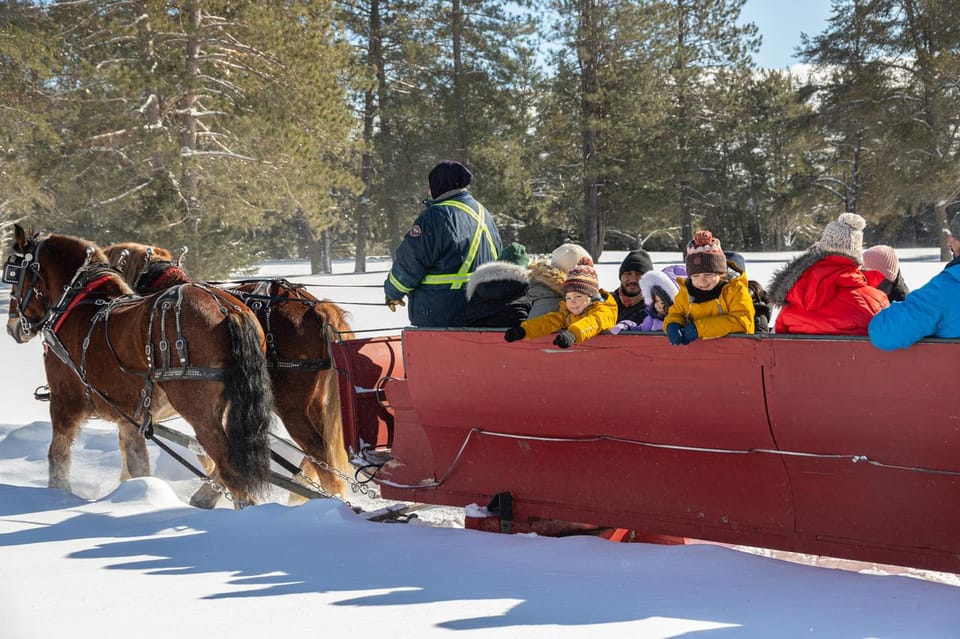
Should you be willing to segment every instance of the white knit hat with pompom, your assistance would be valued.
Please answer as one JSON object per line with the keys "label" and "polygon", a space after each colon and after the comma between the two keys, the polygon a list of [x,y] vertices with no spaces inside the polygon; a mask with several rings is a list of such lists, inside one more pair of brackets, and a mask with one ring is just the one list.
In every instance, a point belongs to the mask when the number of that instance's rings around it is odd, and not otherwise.
{"label": "white knit hat with pompom", "polygon": [[816,245],[823,251],[836,252],[846,254],[854,258],[860,263],[862,260],[863,230],[866,224],[865,218],[853,213],[844,213],[839,216],[837,221],[829,223],[824,230],[820,240]]}
{"label": "white knit hat with pompom", "polygon": [[566,273],[579,263],[582,258],[591,256],[585,249],[577,244],[567,243],[560,246],[553,251],[551,255],[550,265],[554,268],[558,269]]}

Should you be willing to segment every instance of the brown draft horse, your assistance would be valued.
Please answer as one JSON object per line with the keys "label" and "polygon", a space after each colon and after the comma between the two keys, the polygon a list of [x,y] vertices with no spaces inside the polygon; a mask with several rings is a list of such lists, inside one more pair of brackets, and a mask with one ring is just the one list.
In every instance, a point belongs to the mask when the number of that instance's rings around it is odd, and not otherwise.
{"label": "brown draft horse", "polygon": [[[307,458],[299,465],[308,483],[317,482],[331,496],[344,493],[344,485],[337,471],[345,474],[351,471],[344,444],[339,395],[338,376],[332,366],[325,331],[329,328],[348,340],[352,335],[345,311],[332,302],[316,298],[302,286],[278,278],[232,282],[220,285],[227,291],[242,300],[255,314],[267,338],[267,356],[274,397],[274,410],[293,439],[307,455],[321,462],[319,467]],[[172,259],[169,250],[135,243],[124,243],[107,247],[105,251],[111,263],[122,272],[128,283],[140,294],[151,294],[171,286],[193,280]]]}
{"label": "brown draft horse", "polygon": [[[11,253],[4,266],[3,280],[12,285],[7,332],[20,344],[42,333],[45,345],[44,361],[51,404],[52,441],[49,450],[49,486],[69,490],[70,448],[82,424],[92,416],[118,423],[123,464],[122,478],[150,474],[146,445],[140,429],[147,430],[154,421],[177,414],[190,424],[200,444],[217,465],[211,479],[227,490],[237,506],[258,501],[269,473],[268,432],[272,402],[262,332],[248,309],[228,304],[200,286],[184,285],[150,297],[138,297],[107,261],[106,254],[92,243],[79,238],[55,234],[29,237],[18,224]],[[195,496],[192,504],[211,508],[220,496],[216,488],[207,484],[203,500]]]}

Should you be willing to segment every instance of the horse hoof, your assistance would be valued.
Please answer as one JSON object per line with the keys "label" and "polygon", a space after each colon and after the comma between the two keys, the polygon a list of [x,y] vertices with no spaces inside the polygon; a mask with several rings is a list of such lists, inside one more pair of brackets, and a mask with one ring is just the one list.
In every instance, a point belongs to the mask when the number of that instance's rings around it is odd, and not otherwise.
{"label": "horse hoof", "polygon": [[213,509],[216,505],[221,495],[215,488],[208,484],[203,484],[193,495],[190,500],[190,505],[194,507],[205,509]]}

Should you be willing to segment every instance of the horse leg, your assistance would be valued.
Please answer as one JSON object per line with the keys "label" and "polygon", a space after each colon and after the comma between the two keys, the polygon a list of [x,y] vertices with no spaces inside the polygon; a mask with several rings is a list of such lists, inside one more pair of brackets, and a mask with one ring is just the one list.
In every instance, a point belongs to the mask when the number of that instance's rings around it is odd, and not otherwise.
{"label": "horse leg", "polygon": [[[332,371],[321,371],[308,388],[295,384],[278,383],[275,399],[275,408],[290,435],[309,456],[340,472],[346,472],[349,466],[343,443],[342,428],[340,417],[339,395],[336,386],[336,374]],[[304,478],[298,481],[308,486],[312,482],[317,482],[325,491],[335,495],[344,493],[344,485],[339,475],[304,458],[299,467]],[[301,503],[305,499],[292,494],[289,503]]]}
{"label": "horse leg", "polygon": [[52,430],[52,437],[48,452],[48,487],[71,491],[70,477],[71,455],[71,447],[85,419],[85,414],[81,411],[70,410],[70,406],[57,401],[55,395],[50,407]]}
{"label": "horse leg", "polygon": [[120,482],[125,481],[132,477],[142,477],[151,475],[149,455],[145,438],[141,436],[137,428],[125,420],[121,420],[118,424],[119,447],[122,464]]}
{"label": "horse leg", "polygon": [[[249,484],[241,469],[231,466],[228,455],[229,444],[225,427],[228,402],[222,397],[221,386],[216,382],[193,381],[181,382],[165,382],[165,391],[172,406],[192,428],[197,440],[205,452],[207,457],[199,456],[200,461],[212,480],[227,490],[231,496],[248,504],[256,503],[258,497],[245,487]],[[216,487],[205,482],[191,498],[190,505],[202,508],[214,508],[221,495]]]}

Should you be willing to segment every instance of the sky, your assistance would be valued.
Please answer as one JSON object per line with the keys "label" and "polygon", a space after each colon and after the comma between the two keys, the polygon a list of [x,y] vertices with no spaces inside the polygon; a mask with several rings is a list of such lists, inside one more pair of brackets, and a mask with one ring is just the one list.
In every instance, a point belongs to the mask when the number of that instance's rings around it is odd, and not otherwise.
{"label": "sky", "polygon": [[831,0],[747,0],[741,12],[741,22],[754,22],[758,27],[763,39],[759,53],[754,55],[754,60],[760,67],[782,69],[800,63],[793,56],[795,48],[800,44],[800,34],[805,33],[809,36],[815,36],[824,30],[831,13]]}
{"label": "sky", "polygon": [[[267,503],[235,512],[224,503],[210,512],[186,505],[198,481],[164,453],[150,445],[154,476],[120,482],[116,430],[101,421],[87,424],[73,449],[73,494],[46,488],[46,450],[51,436],[47,405],[33,400],[33,389],[43,384],[41,343],[19,345],[4,335],[0,341],[0,639],[33,639],[45,637],[168,639],[175,637],[353,636],[390,638],[615,638],[754,639],[828,638],[939,639],[960,636],[960,576],[707,544],[676,546],[613,543],[594,538],[495,534],[462,529],[463,509],[436,508],[407,524],[370,523],[338,500],[319,500],[291,508],[279,492]],[[388,262],[371,262],[368,275],[309,276],[305,262],[265,263],[260,275],[275,275],[310,284],[313,293],[338,300],[353,313],[353,327],[361,330],[403,325],[406,318],[381,306],[360,306],[350,302],[383,302],[381,289],[350,287],[382,282]],[[942,268],[934,248],[901,252],[903,275],[912,289],[920,286]],[[749,274],[766,283],[783,256],[746,254]],[[602,284],[613,286],[623,253],[607,253],[597,266]],[[347,495],[354,504],[370,510],[383,502]],[[667,265],[675,254],[652,254],[658,268]],[[0,305],[9,303],[9,287],[0,287]],[[352,269],[352,261],[334,264],[340,274]]]}

